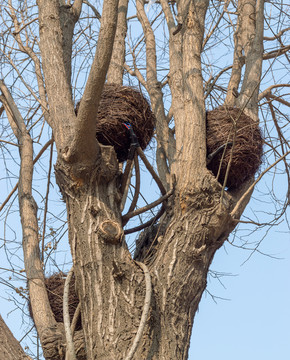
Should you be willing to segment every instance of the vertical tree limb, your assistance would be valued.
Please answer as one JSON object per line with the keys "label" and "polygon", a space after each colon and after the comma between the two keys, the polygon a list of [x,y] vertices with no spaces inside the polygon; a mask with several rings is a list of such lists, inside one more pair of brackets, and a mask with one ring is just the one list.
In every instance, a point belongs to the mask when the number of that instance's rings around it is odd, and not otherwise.
{"label": "vertical tree limb", "polygon": [[117,26],[114,43],[110,65],[108,69],[107,78],[107,83],[114,83],[119,85],[123,85],[123,77],[125,58],[125,40],[127,32],[127,22],[128,0],[120,0],[119,2]]}
{"label": "vertical tree limb", "polygon": [[103,87],[110,62],[113,49],[114,40],[116,29],[118,10],[118,6],[119,0],[106,0],[103,5],[103,9],[97,47],[94,59],[86,85],[78,113],[76,122],[73,142],[69,151],[65,156],[66,160],[78,153],[78,157],[81,156],[79,160],[88,162],[89,161],[95,162],[95,158],[91,154],[98,154],[98,149],[95,137],[95,124],[97,111]]}
{"label": "vertical tree limb", "polygon": [[157,147],[156,158],[159,175],[166,187],[169,188],[169,173],[168,169],[173,161],[174,151],[174,140],[172,135],[169,130],[164,109],[162,89],[157,77],[157,65],[156,48],[154,32],[153,31],[144,9],[144,0],[137,0],[136,4],[137,12],[137,16],[142,26],[145,39],[146,49],[146,82],[151,101],[152,107],[157,119],[156,128]]}
{"label": "vertical tree limb", "polygon": [[184,85],[184,117],[175,122],[176,141],[180,143],[176,146],[182,150],[178,159],[179,168],[175,171],[183,184],[190,183],[195,171],[200,173],[200,169],[205,168],[206,164],[206,145],[205,122],[205,110],[203,88],[203,81],[201,69],[201,55],[204,32],[204,26],[205,16],[208,5],[208,1],[198,0],[190,3],[183,38],[183,63]]}
{"label": "vertical tree limb", "polygon": [[21,161],[18,190],[18,196],[23,235],[23,247],[25,268],[27,277],[31,304],[34,320],[38,333],[43,343],[48,330],[53,331],[56,327],[56,323],[49,304],[46,288],[44,282],[44,276],[41,263],[39,246],[37,214],[37,205],[33,197],[32,192],[33,160],[33,145],[32,140],[26,129],[24,121],[12,97],[4,83],[0,79],[0,88],[5,98],[10,111],[6,112],[11,125],[14,122],[17,126],[16,136],[20,145],[20,153]]}
{"label": "vertical tree limb", "polygon": [[76,356],[74,347],[73,338],[70,322],[69,305],[69,292],[70,282],[72,278],[73,274],[73,267],[72,267],[69,272],[66,278],[64,286],[63,303],[63,319],[65,332],[66,340],[66,360],[76,360]]}

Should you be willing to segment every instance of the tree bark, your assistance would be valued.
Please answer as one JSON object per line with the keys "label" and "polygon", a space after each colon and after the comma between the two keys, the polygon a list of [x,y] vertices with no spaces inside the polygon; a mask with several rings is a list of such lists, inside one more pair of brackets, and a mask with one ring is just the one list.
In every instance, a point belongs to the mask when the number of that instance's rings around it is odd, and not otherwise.
{"label": "tree bark", "polygon": [[117,26],[112,55],[110,64],[107,75],[107,82],[116,84],[121,85],[123,84],[123,78],[125,58],[125,40],[127,32],[127,24],[128,0],[120,0],[119,2],[118,15]]}
{"label": "tree bark", "polygon": [[59,163],[56,169],[57,179],[66,200],[69,224],[69,237],[73,259],[78,295],[81,303],[82,323],[85,339],[88,360],[95,359],[123,359],[129,351],[135,331],[138,327],[145,295],[144,277],[140,269],[133,261],[125,244],[119,209],[119,195],[116,190],[118,178],[118,164],[111,148],[102,147],[103,159],[107,153],[108,161],[94,171],[86,183],[81,187],[74,186],[68,176],[67,169]]}
{"label": "tree bark", "polygon": [[4,360],[31,360],[31,358],[27,355],[25,353],[17,340],[13,335],[10,330],[5,323],[3,319],[0,314],[0,358]]}
{"label": "tree bark", "polygon": [[[152,287],[149,314],[138,347],[134,351],[135,337],[139,332],[141,317],[148,302],[148,273],[133,260],[126,245],[122,223],[120,205],[121,198],[119,165],[113,148],[99,144],[95,137],[96,114],[112,51],[122,51],[118,65],[111,62],[108,80],[120,82],[124,50],[124,32],[120,30],[121,44],[117,40],[113,49],[117,18],[118,0],[109,0],[104,3],[99,39],[95,57],[77,117],[74,112],[70,83],[71,69],[70,56],[74,24],[80,12],[82,2],[76,0],[72,8],[60,5],[58,0],[46,1],[38,0],[42,62],[52,127],[58,152],[58,160],[55,168],[57,181],[66,202],[70,243],[78,296],[80,301],[83,331],[76,333],[74,339],[77,358],[113,360],[118,359],[187,360],[189,343],[194,316],[206,284],[208,270],[215,252],[223,243],[236,224],[249,199],[246,188],[234,194],[226,192],[206,168],[206,120],[201,63],[204,24],[208,1],[178,1],[178,24],[176,28],[168,2],[160,0],[169,29],[170,67],[169,82],[172,98],[172,112],[175,124],[175,140],[165,114],[161,87],[158,82],[155,37],[144,9],[144,0],[137,0],[137,14],[143,28],[146,44],[146,85],[157,120],[156,128],[158,147],[157,161],[162,180],[174,195],[164,205],[166,212],[163,219],[165,225],[149,252],[145,252],[140,260],[148,266]],[[19,194],[23,232],[24,255],[34,318],[46,359],[64,359],[65,343],[62,325],[56,323],[48,303],[38,245],[37,209],[32,194],[32,176],[33,154],[32,141],[22,121],[10,106],[12,126],[21,146],[21,166]],[[259,84],[261,46],[255,53],[255,41],[261,41],[261,29],[253,43],[246,44],[249,35],[251,39],[255,28],[251,27],[243,32],[237,44],[243,43],[246,50],[246,72],[240,101],[244,104],[254,78],[256,88]],[[233,71],[232,81],[237,85],[240,81],[240,62]],[[119,9],[124,31],[125,13],[120,10],[128,1],[121,0]],[[251,1],[245,5],[245,18],[254,5]],[[261,27],[261,0],[256,18]],[[248,105],[256,112],[253,98]]]}

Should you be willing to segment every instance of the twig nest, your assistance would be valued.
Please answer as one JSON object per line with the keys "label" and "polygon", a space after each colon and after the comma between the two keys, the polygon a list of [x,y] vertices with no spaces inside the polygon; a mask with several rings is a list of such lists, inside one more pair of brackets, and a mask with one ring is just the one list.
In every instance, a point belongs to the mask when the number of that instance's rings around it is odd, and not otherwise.
{"label": "twig nest", "polygon": [[[45,279],[45,285],[47,290],[49,302],[56,321],[59,322],[63,322],[63,297],[66,274],[62,272],[53,274],[53,275]],[[78,298],[75,291],[75,279],[74,274],[70,281],[69,288],[69,296],[68,300],[69,304],[69,309],[70,321],[72,321],[75,312],[79,302]],[[81,330],[81,321],[79,318],[76,326],[76,330]],[[29,307],[30,314],[33,320],[30,302]]]}
{"label": "twig nest", "polygon": [[228,165],[229,171],[226,185],[229,190],[238,187],[250,178],[255,175],[261,164],[263,149],[263,141],[260,129],[258,123],[248,116],[238,108],[232,108],[220,107],[212,111],[207,112],[207,153],[210,154],[224,144],[231,141],[232,145],[227,146],[225,151],[219,152],[208,165],[208,169],[212,171],[214,175],[218,177],[219,182],[223,185],[225,178]]}
{"label": "twig nest", "polygon": [[[122,123],[129,122],[132,126],[141,147],[144,151],[153,136],[156,120],[155,116],[152,111],[148,102],[144,96],[137,90],[131,87],[122,86],[114,84],[106,84],[103,89],[98,111],[96,125],[96,136],[99,142],[104,145],[109,145],[113,146],[116,152],[118,160],[122,162],[128,159],[128,152],[130,145],[130,134],[127,128]],[[75,108],[77,113],[79,105]]]}

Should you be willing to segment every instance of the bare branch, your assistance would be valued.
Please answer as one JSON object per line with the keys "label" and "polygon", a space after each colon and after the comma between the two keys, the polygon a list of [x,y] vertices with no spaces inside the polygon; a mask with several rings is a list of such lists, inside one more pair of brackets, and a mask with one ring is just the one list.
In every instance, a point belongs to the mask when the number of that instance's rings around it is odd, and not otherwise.
{"label": "bare branch", "polygon": [[290,84],[274,84],[272,85],[259,94],[258,99],[258,101],[260,101],[265,97],[266,97],[271,94],[271,90],[276,88],[285,87],[290,87]]}
{"label": "bare branch", "polygon": [[82,7],[82,5],[84,1],[82,0],[75,0],[73,4],[72,8],[77,19],[78,19],[81,13]]}
{"label": "bare branch", "polygon": [[69,160],[70,156],[76,152],[76,149],[80,149],[79,154],[85,161],[92,160],[95,164],[95,159],[91,154],[98,154],[98,147],[95,138],[95,123],[96,119],[95,115],[97,112],[101,95],[112,53],[116,28],[118,9],[118,0],[109,0],[104,2],[102,16],[101,24],[96,52],[87,83],[84,92],[78,113],[75,129],[75,136],[69,152],[64,159]]}
{"label": "bare branch", "polygon": [[157,184],[160,190],[162,195],[165,195],[166,193],[166,191],[163,184],[162,183],[160,179],[154,170],[152,166],[147,159],[144,153],[140,147],[138,147],[137,150],[138,154],[142,160],[146,167],[149,171],[151,174],[153,178]]}
{"label": "bare branch", "polygon": [[83,0],[83,3],[89,6],[93,11],[97,19],[100,20],[101,18],[101,16],[97,9],[88,1],[87,0]]}
{"label": "bare branch", "polygon": [[74,346],[72,333],[70,324],[69,305],[69,288],[71,279],[73,275],[73,267],[72,267],[69,272],[66,278],[64,286],[63,303],[63,319],[65,332],[66,340],[66,354],[65,359],[68,360],[76,360],[76,356]]}
{"label": "bare branch", "polygon": [[152,225],[158,221],[164,213],[165,211],[165,207],[163,204],[162,206],[155,216],[146,222],[140,225],[133,228],[128,229],[124,230],[124,234],[130,234],[135,232],[140,231]]}
{"label": "bare branch", "polygon": [[156,125],[157,141],[157,165],[160,177],[165,185],[169,188],[168,177],[169,176],[167,161],[171,164],[173,159],[173,154],[174,150],[172,149],[173,145],[171,140],[165,113],[162,90],[161,85],[158,81],[157,75],[156,46],[154,33],[144,10],[144,0],[137,0],[136,4],[137,12],[137,16],[142,26],[145,39],[146,49],[146,77],[147,89],[149,93],[153,110],[156,116],[157,121]]}
{"label": "bare branch", "polygon": [[123,224],[126,224],[129,219],[133,217],[141,214],[157,206],[162,203],[170,197],[173,193],[173,189],[171,189],[171,190],[157,200],[145,206],[134,211],[129,212],[122,217],[122,220]]}
{"label": "bare branch", "polygon": [[290,48],[290,45],[286,45],[288,46],[281,46],[281,48],[276,50],[271,51],[263,54],[263,60],[269,60],[267,59],[277,58],[277,57],[282,55],[288,52]]}
{"label": "bare branch", "polygon": [[290,30],[290,27],[286,27],[288,28],[283,29],[276,34],[275,33],[273,37],[265,37],[264,35],[263,39],[267,41],[271,41],[279,39],[284,33]]}
{"label": "bare branch", "polygon": [[267,172],[288,155],[290,154],[290,151],[289,151],[286,153],[274,162],[274,163],[264,170],[252,184],[245,192],[239,200],[235,206],[231,213],[232,218],[239,218],[240,214],[240,210],[245,200],[248,196],[253,190],[255,186]]}
{"label": "bare branch", "polygon": [[[0,212],[1,212],[10,199],[17,189],[19,184],[19,181],[18,181],[7,197],[3,202],[0,207]],[[43,147],[33,161],[33,164],[35,164],[39,159],[44,152],[53,142],[52,138],[51,140],[48,141]]]}
{"label": "bare branch", "polygon": [[45,203],[43,220],[43,224],[42,241],[42,248],[41,246],[42,254],[42,261],[44,258],[44,248],[45,248],[44,244],[45,240],[46,224],[47,215],[48,205],[48,199],[50,186],[51,178],[52,163],[53,151],[53,143],[52,141],[51,145],[49,163],[49,167],[47,177],[47,186],[45,198]]}
{"label": "bare branch", "polygon": [[224,4],[223,10],[220,15],[216,22],[209,33],[206,36],[203,42],[202,48],[203,46],[203,49],[206,45],[208,41],[215,31],[218,28],[219,24],[223,18],[228,6],[230,2],[230,0],[226,0]]}
{"label": "bare branch", "polygon": [[6,360],[32,360],[30,357],[26,355],[20,345],[18,340],[14,337],[12,333],[5,323],[1,315],[0,316],[0,336],[1,340],[0,344],[0,348],[2,359],[4,355]]}
{"label": "bare branch", "polygon": [[130,0],[119,0],[118,19],[116,32],[111,60],[107,75],[107,82],[122,85],[123,81],[123,77],[125,58],[125,39],[127,31],[127,21],[128,1]]}
{"label": "bare branch", "polygon": [[138,156],[136,152],[135,151],[134,158],[135,176],[135,180],[134,195],[128,211],[129,212],[133,211],[135,208],[137,204],[138,199],[140,190],[140,169],[139,165]]}
{"label": "bare branch", "polygon": [[51,310],[44,282],[44,276],[40,259],[37,214],[37,206],[32,194],[33,160],[33,145],[32,140],[28,133],[23,119],[10,93],[4,83],[0,79],[0,88],[7,102],[14,121],[17,125],[17,131],[16,136],[21,146],[20,149],[21,163],[19,179],[19,204],[23,235],[23,247],[25,268],[27,276],[29,289],[30,298],[34,320],[40,337],[43,342],[47,327],[52,329],[57,325]]}

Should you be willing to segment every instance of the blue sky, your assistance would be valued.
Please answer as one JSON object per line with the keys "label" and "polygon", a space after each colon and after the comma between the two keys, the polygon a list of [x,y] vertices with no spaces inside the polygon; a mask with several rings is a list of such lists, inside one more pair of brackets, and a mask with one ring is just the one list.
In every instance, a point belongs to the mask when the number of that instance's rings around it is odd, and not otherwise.
{"label": "blue sky", "polygon": [[243,265],[248,256],[247,251],[235,248],[227,242],[217,253],[211,267],[214,271],[229,273],[235,276],[224,276],[221,280],[224,287],[216,279],[208,280],[208,290],[214,295],[228,300],[216,299],[216,304],[210,295],[205,293],[202,299],[195,319],[189,356],[189,360],[197,359],[202,360],[228,360],[261,359],[265,360],[280,359],[290,359],[290,282],[289,278],[290,270],[290,241],[289,231],[284,233],[277,232],[273,229],[263,241],[260,248],[265,252],[280,258],[280,260],[256,253]]}

